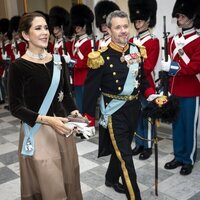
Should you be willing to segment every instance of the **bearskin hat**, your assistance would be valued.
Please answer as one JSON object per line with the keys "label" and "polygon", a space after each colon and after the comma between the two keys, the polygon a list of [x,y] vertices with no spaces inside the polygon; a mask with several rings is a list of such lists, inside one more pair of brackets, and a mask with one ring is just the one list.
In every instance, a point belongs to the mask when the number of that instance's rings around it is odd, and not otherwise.
{"label": "bearskin hat", "polygon": [[21,18],[20,16],[15,16],[11,18],[10,21],[9,28],[13,33],[13,31],[17,32],[18,30],[19,22]]}
{"label": "bearskin hat", "polygon": [[156,20],[157,4],[156,0],[129,0],[128,3],[130,18],[131,22],[134,22],[136,20],[143,20],[148,21],[146,20],[150,19],[149,26],[151,28],[153,28],[156,24]]}
{"label": "bearskin hat", "polygon": [[186,15],[189,19],[194,19],[194,27],[196,28],[200,28],[200,1],[198,0],[176,0],[173,10],[172,15],[173,19],[174,18],[176,17],[178,13]]}
{"label": "bearskin hat", "polygon": [[79,26],[83,27],[86,26],[86,31],[89,36],[92,32],[92,23],[94,20],[94,15],[91,9],[87,6],[83,4],[77,4],[73,6],[72,7],[70,11],[71,26],[73,27],[75,26]]}
{"label": "bearskin hat", "polygon": [[54,6],[56,7],[52,7],[49,12],[49,24],[50,30],[52,33],[53,27],[59,26],[57,27],[61,27],[62,25],[64,32],[64,34],[67,35],[68,33],[69,26],[70,22],[70,15],[68,11],[62,7],[58,6]]}
{"label": "bearskin hat", "polygon": [[17,32],[18,30],[19,23],[21,18],[20,16],[14,16],[10,19],[8,33],[7,35],[10,40],[12,39],[12,36],[13,32]]}
{"label": "bearskin hat", "polygon": [[8,32],[9,26],[9,20],[6,18],[2,18],[0,21],[0,33],[4,34]]}
{"label": "bearskin hat", "polygon": [[101,24],[105,24],[106,23],[106,19],[108,15],[112,12],[116,10],[120,10],[119,6],[115,3],[111,1],[105,0],[101,1],[99,1],[96,5],[94,9],[95,15],[96,26],[97,28],[101,28]]}

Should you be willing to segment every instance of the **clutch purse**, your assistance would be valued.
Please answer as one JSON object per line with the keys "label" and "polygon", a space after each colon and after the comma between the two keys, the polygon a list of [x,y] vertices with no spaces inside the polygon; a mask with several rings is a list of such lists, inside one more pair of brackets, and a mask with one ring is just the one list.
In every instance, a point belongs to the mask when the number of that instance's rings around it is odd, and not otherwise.
{"label": "clutch purse", "polygon": [[89,124],[89,121],[86,117],[74,115],[68,115],[67,118],[69,121],[69,122],[84,123]]}

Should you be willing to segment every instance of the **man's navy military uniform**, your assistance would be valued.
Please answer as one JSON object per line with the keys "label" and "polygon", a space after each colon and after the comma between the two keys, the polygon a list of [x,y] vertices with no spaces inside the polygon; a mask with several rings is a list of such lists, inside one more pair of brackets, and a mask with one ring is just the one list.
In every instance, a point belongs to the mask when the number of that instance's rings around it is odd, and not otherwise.
{"label": "man's navy military uniform", "polygon": [[111,154],[110,162],[106,174],[106,181],[113,183],[119,182],[119,177],[121,176],[126,193],[128,199],[132,199],[141,200],[140,193],[137,183],[137,179],[132,157],[131,143],[133,139],[134,133],[137,127],[138,120],[138,116],[141,110],[141,105],[139,99],[140,92],[147,97],[155,91],[150,87],[143,73],[141,52],[139,48],[133,44],[125,46],[124,48],[118,46],[112,42],[102,52],[100,56],[103,61],[101,65],[97,66],[91,66],[89,62],[90,69],[85,83],[84,104],[84,114],[89,118],[94,117],[95,115],[96,102],[100,94],[100,108],[101,112],[99,132],[99,157]]}

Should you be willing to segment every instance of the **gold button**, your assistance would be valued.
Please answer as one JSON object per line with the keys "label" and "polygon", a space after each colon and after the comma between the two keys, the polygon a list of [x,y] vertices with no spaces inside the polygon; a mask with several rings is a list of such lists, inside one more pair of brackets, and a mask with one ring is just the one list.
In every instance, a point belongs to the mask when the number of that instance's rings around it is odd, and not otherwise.
{"label": "gold button", "polygon": [[110,57],[108,56],[105,58],[108,60],[110,60]]}
{"label": "gold button", "polygon": [[118,90],[121,90],[121,87],[118,87]]}
{"label": "gold button", "polygon": [[129,96],[128,99],[130,101],[132,101],[134,98],[134,96]]}
{"label": "gold button", "polygon": [[119,80],[114,81],[117,83],[119,83]]}
{"label": "gold button", "polygon": [[114,77],[116,74],[116,72],[113,72]]}
{"label": "gold button", "polygon": [[113,64],[110,64],[111,69],[113,66]]}

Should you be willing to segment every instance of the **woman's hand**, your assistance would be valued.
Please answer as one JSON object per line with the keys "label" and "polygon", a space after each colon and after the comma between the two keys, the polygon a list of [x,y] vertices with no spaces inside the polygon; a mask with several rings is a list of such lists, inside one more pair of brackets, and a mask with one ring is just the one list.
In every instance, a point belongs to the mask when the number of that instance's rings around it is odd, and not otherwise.
{"label": "woman's hand", "polygon": [[39,115],[36,121],[40,123],[45,124],[50,126],[57,132],[62,135],[66,135],[71,134],[71,132],[74,130],[71,127],[67,126],[68,119],[63,117],[59,117],[47,116],[43,116]]}

